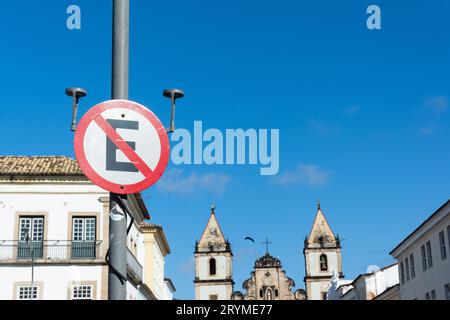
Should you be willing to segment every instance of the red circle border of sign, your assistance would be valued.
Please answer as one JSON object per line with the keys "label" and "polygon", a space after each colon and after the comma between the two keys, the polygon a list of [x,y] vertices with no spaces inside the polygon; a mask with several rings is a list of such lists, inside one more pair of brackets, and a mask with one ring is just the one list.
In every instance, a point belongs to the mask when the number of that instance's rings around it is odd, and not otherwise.
{"label": "red circle border of sign", "polygon": [[[133,101],[125,100],[109,100],[101,103],[95,106],[86,113],[80,121],[75,134],[74,145],[75,153],[77,161],[83,172],[87,177],[91,181],[98,186],[108,191],[119,194],[132,194],[140,192],[151,186],[160,179],[166,168],[169,160],[170,149],[169,142],[166,130],[159,119],[152,112],[142,105]],[[92,167],[88,162],[84,150],[84,139],[86,131],[89,126],[94,120],[97,115],[107,110],[117,108],[125,108],[135,111],[143,116],[152,123],[158,134],[160,140],[161,150],[161,154],[157,166],[150,176],[138,183],[130,185],[121,185],[113,183],[101,177]]]}

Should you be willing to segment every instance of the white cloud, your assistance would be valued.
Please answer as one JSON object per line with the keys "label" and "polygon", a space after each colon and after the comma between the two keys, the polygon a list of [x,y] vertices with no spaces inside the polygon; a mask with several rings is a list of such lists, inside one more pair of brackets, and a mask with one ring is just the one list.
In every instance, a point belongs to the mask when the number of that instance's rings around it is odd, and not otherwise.
{"label": "white cloud", "polygon": [[358,114],[361,110],[361,109],[360,105],[354,105],[349,107],[345,109],[344,110],[344,114],[349,115],[354,115]]}
{"label": "white cloud", "polygon": [[442,114],[446,112],[449,106],[449,100],[447,96],[432,96],[428,98],[427,98],[424,103],[425,107],[429,108],[429,109],[433,110],[434,113],[438,115]]}
{"label": "white cloud", "polygon": [[316,133],[322,135],[324,135],[339,134],[341,130],[339,126],[337,125],[329,125],[323,122],[318,121],[313,118],[308,119],[308,124],[310,128],[311,129]]}
{"label": "white cloud", "polygon": [[424,126],[420,128],[419,129],[419,134],[424,136],[428,135],[432,135],[434,133],[435,129],[435,127],[433,126]]}
{"label": "white cloud", "polygon": [[188,175],[184,174],[183,170],[179,169],[173,169],[167,171],[157,185],[159,190],[185,195],[195,192],[206,192],[218,194],[223,194],[231,181],[231,176],[212,173],[201,174],[193,172]]}
{"label": "white cloud", "polygon": [[293,185],[304,185],[312,187],[318,187],[326,185],[329,181],[332,175],[331,171],[323,169],[317,165],[309,164],[300,164],[293,170],[287,171],[280,175],[275,178],[277,183],[284,186]]}
{"label": "white cloud", "polygon": [[183,274],[191,276],[191,275],[195,273],[195,259],[196,258],[192,257],[187,260],[183,262],[182,263],[180,266],[180,270]]}

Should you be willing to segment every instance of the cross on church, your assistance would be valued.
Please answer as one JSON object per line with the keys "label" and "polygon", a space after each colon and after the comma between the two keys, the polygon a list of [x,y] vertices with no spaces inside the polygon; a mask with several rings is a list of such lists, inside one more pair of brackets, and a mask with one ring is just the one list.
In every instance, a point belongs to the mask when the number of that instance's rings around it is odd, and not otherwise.
{"label": "cross on church", "polygon": [[261,244],[265,244],[266,248],[266,254],[270,253],[269,252],[269,244],[273,244],[272,243],[271,241],[270,243],[268,238],[266,238],[266,241]]}

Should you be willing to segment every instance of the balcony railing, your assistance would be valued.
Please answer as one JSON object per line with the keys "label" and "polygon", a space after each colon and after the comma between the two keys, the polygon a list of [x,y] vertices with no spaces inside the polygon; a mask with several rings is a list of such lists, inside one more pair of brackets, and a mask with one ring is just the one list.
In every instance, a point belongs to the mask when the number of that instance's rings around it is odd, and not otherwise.
{"label": "balcony railing", "polygon": [[141,264],[139,263],[137,259],[128,248],[127,250],[127,265],[130,270],[134,273],[135,277],[137,277],[141,282],[143,279],[143,268]]}
{"label": "balcony railing", "polygon": [[9,261],[19,261],[28,260],[33,257],[36,260],[57,261],[80,260],[94,260],[100,258],[102,241],[65,241],[60,240],[46,241],[33,241],[30,243],[23,241],[14,241],[0,240],[0,262]]}
{"label": "balcony railing", "polygon": [[43,242],[41,241],[34,241],[30,243],[26,242],[22,242],[20,241],[18,242],[17,255],[17,259],[28,259],[32,257],[37,258],[42,258],[43,256]]}

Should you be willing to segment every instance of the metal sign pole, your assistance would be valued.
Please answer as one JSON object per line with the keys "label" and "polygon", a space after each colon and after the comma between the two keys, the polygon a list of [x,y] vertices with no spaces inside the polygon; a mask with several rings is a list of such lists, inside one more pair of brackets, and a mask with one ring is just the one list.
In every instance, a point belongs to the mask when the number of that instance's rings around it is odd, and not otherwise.
{"label": "metal sign pole", "polygon": [[[109,284],[108,288],[109,300],[126,300],[126,282],[124,278],[127,266],[126,257],[127,230],[126,215],[125,211],[121,208],[121,203],[126,203],[128,197],[110,192],[109,242],[110,246],[109,253]],[[128,79],[129,57],[129,0],[113,0],[113,37],[112,60],[112,99],[128,99]]]}

